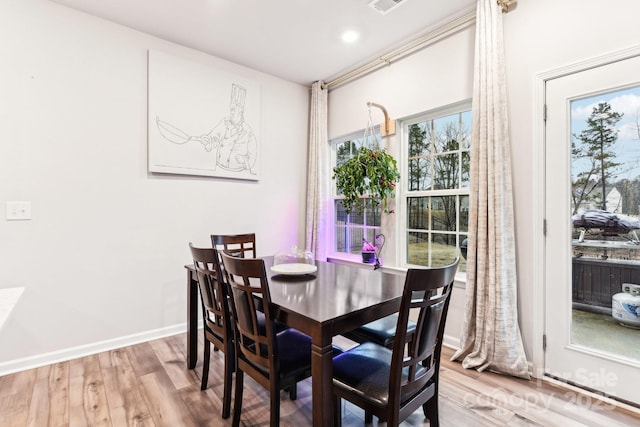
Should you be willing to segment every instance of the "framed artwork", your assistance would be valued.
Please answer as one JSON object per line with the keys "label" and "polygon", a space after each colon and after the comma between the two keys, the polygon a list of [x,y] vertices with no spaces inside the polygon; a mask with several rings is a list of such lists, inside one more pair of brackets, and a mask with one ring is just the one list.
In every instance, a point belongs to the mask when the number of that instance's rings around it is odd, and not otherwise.
{"label": "framed artwork", "polygon": [[157,51],[149,50],[148,55],[148,168],[150,172],[258,180],[260,176],[260,88],[257,83],[213,67],[190,61]]}

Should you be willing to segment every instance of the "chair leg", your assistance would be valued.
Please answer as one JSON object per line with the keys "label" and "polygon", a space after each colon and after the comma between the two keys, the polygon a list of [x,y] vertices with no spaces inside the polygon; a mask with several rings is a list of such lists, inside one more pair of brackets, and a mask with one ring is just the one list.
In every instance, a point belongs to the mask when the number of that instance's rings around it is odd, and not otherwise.
{"label": "chair leg", "polygon": [[201,384],[201,390],[205,390],[207,388],[210,362],[210,342],[205,339],[204,342],[204,349],[203,368]]}
{"label": "chair leg", "polygon": [[369,424],[373,422],[373,415],[371,412],[367,411],[365,411],[364,417],[365,423]]}
{"label": "chair leg", "polygon": [[430,427],[438,427],[439,425],[438,397],[437,392],[432,398],[423,405],[423,410],[425,417],[429,419]]}
{"label": "chair leg", "polygon": [[225,357],[224,370],[224,382],[223,395],[222,418],[227,419],[230,415],[231,399],[232,379],[233,373],[234,361],[230,354],[231,353],[228,349],[224,356]]}
{"label": "chair leg", "polygon": [[342,425],[342,410],[341,403],[342,405],[341,398],[338,396],[334,395],[334,421],[333,423],[335,427],[341,427]]}
{"label": "chair leg", "polygon": [[280,392],[279,387],[274,387],[270,392],[270,427],[278,427],[280,419]]}
{"label": "chair leg", "polygon": [[297,384],[295,383],[290,387],[288,389],[290,401],[291,400],[293,401],[297,399]]}
{"label": "chair leg", "polygon": [[243,373],[240,369],[236,369],[235,393],[234,404],[234,411],[232,421],[232,427],[239,427],[240,423],[240,416],[242,408],[243,386]]}

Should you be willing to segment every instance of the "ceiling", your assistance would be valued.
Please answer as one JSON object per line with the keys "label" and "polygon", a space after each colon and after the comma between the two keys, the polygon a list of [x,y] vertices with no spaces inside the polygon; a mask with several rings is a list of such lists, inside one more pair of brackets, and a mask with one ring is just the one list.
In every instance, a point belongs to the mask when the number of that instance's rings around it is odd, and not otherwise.
{"label": "ceiling", "polygon": [[[369,0],[148,0],[50,0],[56,3],[106,19],[181,45],[185,46],[301,84],[308,85],[317,80],[328,81],[386,53],[456,17],[468,12],[475,6],[476,0],[405,0],[383,16],[368,5]],[[356,42],[349,44],[342,41],[341,33],[349,28],[359,31],[361,36]]]}

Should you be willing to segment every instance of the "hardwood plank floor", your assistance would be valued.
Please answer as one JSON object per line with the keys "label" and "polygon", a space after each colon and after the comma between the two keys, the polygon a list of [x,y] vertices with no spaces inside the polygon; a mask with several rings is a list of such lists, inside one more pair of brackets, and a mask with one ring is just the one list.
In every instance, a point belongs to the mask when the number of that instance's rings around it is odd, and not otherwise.
{"label": "hardwood plank floor", "polygon": [[[212,352],[209,389],[200,391],[201,359],[194,371],[186,368],[186,336],[183,334],[0,377],[0,427],[43,426],[230,426],[232,421],[220,418],[222,389],[222,352]],[[441,368],[440,405],[440,423],[446,426],[640,426],[640,415],[621,409],[567,389],[559,388],[545,382],[521,380],[495,374],[463,369],[459,363],[448,361],[453,351],[445,349]],[[249,377],[245,375],[245,396],[241,418],[244,426],[268,426],[269,394]],[[298,385],[298,400],[290,401],[286,393],[282,392],[281,425],[295,427],[311,425],[311,383],[307,380]],[[349,404],[343,404],[343,426],[364,426],[364,412]],[[401,424],[406,427],[428,426],[420,410]]]}

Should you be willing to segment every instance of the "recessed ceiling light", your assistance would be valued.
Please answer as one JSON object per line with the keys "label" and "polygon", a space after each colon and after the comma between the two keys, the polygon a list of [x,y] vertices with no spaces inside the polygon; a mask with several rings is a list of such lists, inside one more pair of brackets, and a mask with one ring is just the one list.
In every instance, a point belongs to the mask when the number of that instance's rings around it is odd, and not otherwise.
{"label": "recessed ceiling light", "polygon": [[348,43],[352,43],[358,40],[360,36],[360,35],[357,31],[353,30],[347,30],[343,32],[341,37],[344,42]]}

